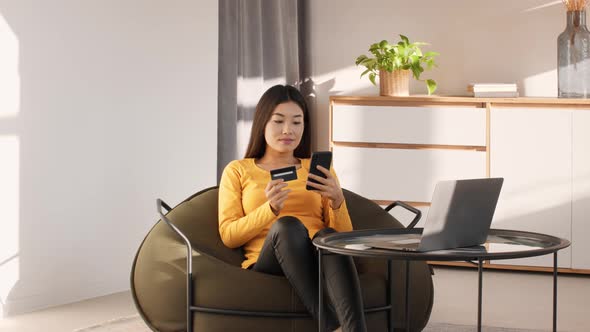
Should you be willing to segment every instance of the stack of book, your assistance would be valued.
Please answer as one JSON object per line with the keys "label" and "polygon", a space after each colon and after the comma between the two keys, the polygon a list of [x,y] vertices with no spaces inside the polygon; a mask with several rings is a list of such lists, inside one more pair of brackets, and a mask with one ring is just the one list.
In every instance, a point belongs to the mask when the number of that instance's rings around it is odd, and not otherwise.
{"label": "stack of book", "polygon": [[507,83],[473,83],[467,86],[467,90],[475,97],[518,97],[518,89],[516,83],[505,84]]}

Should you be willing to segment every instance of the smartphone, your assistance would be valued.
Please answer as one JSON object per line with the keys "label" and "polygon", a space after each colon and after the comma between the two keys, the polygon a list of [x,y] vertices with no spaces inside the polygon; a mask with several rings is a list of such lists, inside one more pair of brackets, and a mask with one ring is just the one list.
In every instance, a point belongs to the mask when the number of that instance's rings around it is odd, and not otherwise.
{"label": "smartphone", "polygon": [[[311,163],[309,173],[320,176],[326,178],[325,174],[321,170],[317,169],[318,165],[322,166],[327,169],[330,170],[332,159],[332,151],[320,151],[312,153]],[[307,184],[306,189],[309,190],[318,190],[315,188],[308,185]],[[319,182],[308,177],[309,182],[319,183]]]}

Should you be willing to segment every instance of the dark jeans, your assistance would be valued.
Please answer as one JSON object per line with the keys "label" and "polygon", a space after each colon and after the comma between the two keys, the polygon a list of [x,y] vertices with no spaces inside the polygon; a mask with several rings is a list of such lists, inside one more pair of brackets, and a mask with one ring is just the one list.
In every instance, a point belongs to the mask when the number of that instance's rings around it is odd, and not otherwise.
{"label": "dark jeans", "polygon": [[[269,274],[286,276],[307,309],[317,321],[318,315],[318,300],[319,293],[317,252],[310,239],[306,228],[296,217],[286,216],[276,221],[271,228],[266,238],[259,257],[252,270]],[[327,326],[330,330],[336,329],[340,322],[343,332],[366,332],[366,327],[361,292],[356,268],[351,256],[333,255],[322,256],[325,283],[329,300],[328,310],[324,310]],[[326,228],[317,233],[314,237],[325,235],[336,231],[331,228]]]}

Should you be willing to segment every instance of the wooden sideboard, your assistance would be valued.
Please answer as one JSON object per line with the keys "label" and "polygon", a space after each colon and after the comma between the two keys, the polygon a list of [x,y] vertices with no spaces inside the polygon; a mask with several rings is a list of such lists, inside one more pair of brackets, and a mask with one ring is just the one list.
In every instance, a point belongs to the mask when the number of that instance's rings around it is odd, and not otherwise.
{"label": "wooden sideboard", "polygon": [[[393,97],[369,96],[331,96],[330,101],[330,148],[334,154],[334,162],[342,186],[384,205],[396,200],[405,201],[427,212],[435,185],[439,180],[488,177],[503,177],[505,181],[492,224],[493,228],[524,230],[549,234],[568,239],[573,245],[559,253],[558,262],[561,271],[566,272],[590,274],[590,100],[546,98],[483,98],[427,96]],[[549,271],[553,257],[532,258],[485,263],[489,268]],[[444,263],[454,265],[471,265],[467,263]]]}

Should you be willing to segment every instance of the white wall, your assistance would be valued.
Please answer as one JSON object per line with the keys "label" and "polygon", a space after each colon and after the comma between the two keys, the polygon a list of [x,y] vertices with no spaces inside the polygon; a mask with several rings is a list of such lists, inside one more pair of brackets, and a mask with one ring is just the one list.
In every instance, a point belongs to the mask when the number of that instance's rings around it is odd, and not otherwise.
{"label": "white wall", "polygon": [[218,9],[217,1],[98,0],[0,1],[0,94],[0,182],[0,290],[0,313],[7,315],[129,289],[129,272],[134,254],[144,236],[157,219],[155,199],[161,197],[173,205],[194,192],[216,184]]}
{"label": "white wall", "polygon": [[[315,139],[319,148],[328,148],[328,99],[330,95],[378,95],[378,88],[371,85],[367,78],[359,79],[362,69],[353,64],[359,54],[367,54],[369,45],[383,39],[397,42],[399,34],[405,34],[412,41],[422,41],[431,43],[424,49],[441,52],[438,58],[439,67],[432,71],[426,71],[422,77],[435,79],[439,86],[437,94],[466,95],[466,85],[472,82],[517,82],[521,96],[557,96],[556,52],[557,37],[565,28],[565,10],[560,0],[428,0],[418,1],[396,0],[324,0],[309,2],[309,37],[311,41],[311,59],[313,78],[316,88],[316,114]],[[423,83],[412,81],[411,94],[427,94]]]}

